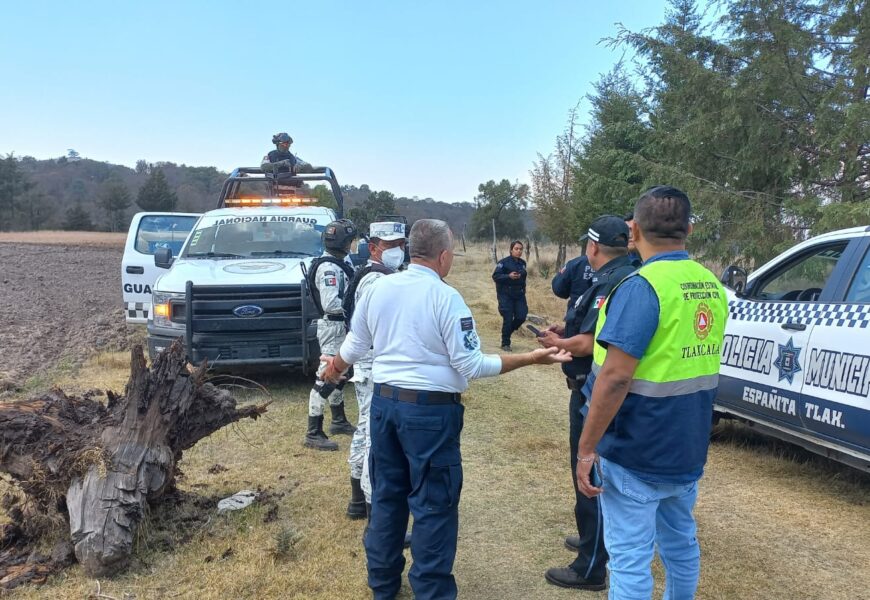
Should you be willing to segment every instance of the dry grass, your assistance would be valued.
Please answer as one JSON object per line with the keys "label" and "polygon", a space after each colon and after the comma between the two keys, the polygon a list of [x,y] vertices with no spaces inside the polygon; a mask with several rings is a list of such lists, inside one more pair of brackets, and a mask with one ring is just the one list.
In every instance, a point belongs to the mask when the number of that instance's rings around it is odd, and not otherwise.
{"label": "dry grass", "polygon": [[[308,383],[299,379],[273,377],[264,381],[275,400],[264,420],[239,424],[213,435],[184,454],[182,489],[211,500],[257,485],[279,494],[277,520],[268,522],[264,504],[225,516],[214,514],[187,536],[160,527],[166,511],[153,513],[130,571],[114,580],[101,582],[105,596],[145,599],[182,598],[210,599],[245,598],[349,599],[370,597],[365,582],[364,554],[360,542],[362,524],[343,517],[348,495],[347,437],[338,438],[342,450],[332,454],[303,449]],[[870,477],[763,438],[741,427],[727,426],[713,445],[697,508],[703,563],[699,598],[817,598],[850,600],[870,597]],[[567,392],[556,367],[537,367],[474,383],[466,395],[466,427],[463,437],[465,475],[456,574],[462,597],[484,600],[605,597],[553,588],[541,575],[547,567],[569,564],[572,556],[562,548],[562,539],[573,527],[571,480],[567,464]],[[486,351],[498,346],[499,322],[490,274],[493,266],[482,249],[469,247],[466,257],[457,257],[450,280],[468,299],[480,327]],[[97,356],[78,373],[66,376],[64,384],[81,390],[93,387],[123,388],[128,367],[126,354]],[[75,566],[43,587],[20,590],[14,595],[21,598],[82,599],[93,593],[97,586]],[[529,281],[529,301],[532,311],[556,320],[564,311],[564,301],[551,298],[548,279],[532,276]],[[533,347],[531,335],[517,338],[514,343],[519,350]],[[259,392],[239,394],[246,402],[262,398]],[[208,468],[218,463],[228,470],[211,475]],[[406,585],[400,598],[411,598]]]}
{"label": "dry grass", "polygon": [[127,233],[88,232],[66,231],[26,231],[24,232],[0,232],[0,243],[54,244],[59,245],[71,245],[105,247],[123,247]]}

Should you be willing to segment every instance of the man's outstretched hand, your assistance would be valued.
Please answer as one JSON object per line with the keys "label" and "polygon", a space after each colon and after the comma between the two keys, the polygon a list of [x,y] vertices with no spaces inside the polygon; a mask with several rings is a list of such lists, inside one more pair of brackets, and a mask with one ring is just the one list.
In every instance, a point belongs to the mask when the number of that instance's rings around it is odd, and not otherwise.
{"label": "man's outstretched hand", "polygon": [[541,348],[531,351],[534,364],[548,364],[565,363],[570,362],[573,358],[570,352],[553,347]]}

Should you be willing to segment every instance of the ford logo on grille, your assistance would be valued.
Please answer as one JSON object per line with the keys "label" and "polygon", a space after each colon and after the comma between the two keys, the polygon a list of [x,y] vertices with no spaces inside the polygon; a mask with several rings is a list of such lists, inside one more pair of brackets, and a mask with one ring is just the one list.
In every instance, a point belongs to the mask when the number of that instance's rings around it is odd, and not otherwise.
{"label": "ford logo on grille", "polygon": [[264,311],[262,307],[255,305],[242,305],[233,309],[232,313],[238,317],[244,318],[248,318],[257,317],[263,314]]}

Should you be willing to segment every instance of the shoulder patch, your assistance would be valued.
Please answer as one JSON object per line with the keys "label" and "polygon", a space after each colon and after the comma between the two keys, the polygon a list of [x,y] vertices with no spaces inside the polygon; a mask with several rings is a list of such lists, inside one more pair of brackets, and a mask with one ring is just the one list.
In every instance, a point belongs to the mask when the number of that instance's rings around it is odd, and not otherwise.
{"label": "shoulder patch", "polygon": [[594,302],[594,306],[596,309],[600,309],[604,304],[606,300],[606,296],[601,295],[603,296],[598,296],[596,297]]}
{"label": "shoulder patch", "polygon": [[324,284],[329,287],[332,287],[337,286],[337,279],[334,275],[327,277],[324,278]]}
{"label": "shoulder patch", "polygon": [[474,329],[473,319],[472,317],[460,318],[460,323],[461,331],[468,331]]}
{"label": "shoulder patch", "polygon": [[501,262],[497,263],[497,268],[503,268],[503,264],[504,263]]}
{"label": "shoulder patch", "polygon": [[463,340],[464,346],[467,350],[471,351],[476,350],[479,346],[479,339],[475,331],[473,329],[466,332]]}

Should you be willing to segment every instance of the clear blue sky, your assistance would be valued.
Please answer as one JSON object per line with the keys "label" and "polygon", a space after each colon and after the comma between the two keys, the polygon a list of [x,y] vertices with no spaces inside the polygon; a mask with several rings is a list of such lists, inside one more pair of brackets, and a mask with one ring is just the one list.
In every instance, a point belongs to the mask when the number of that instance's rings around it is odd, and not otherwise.
{"label": "clear blue sky", "polygon": [[617,21],[635,30],[662,23],[665,0],[488,2],[467,0],[225,2],[221,1],[51,1],[6,4],[0,41],[0,152],[46,158],[62,156],[71,147],[87,158],[133,166],[137,159],[221,168],[255,165],[270,148],[271,134],[287,130],[296,141],[291,149],[310,162],[334,167],[341,183],[369,186],[406,196],[430,197],[449,202],[472,200],[481,181],[504,178],[525,182],[537,152],[550,153],[571,109],[622,55],[598,41],[615,33]]}

